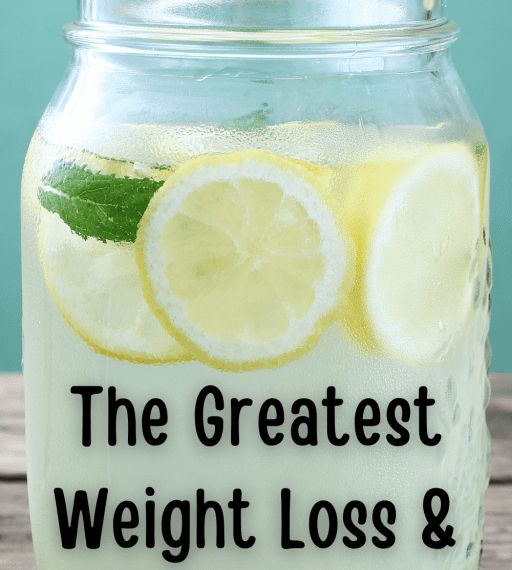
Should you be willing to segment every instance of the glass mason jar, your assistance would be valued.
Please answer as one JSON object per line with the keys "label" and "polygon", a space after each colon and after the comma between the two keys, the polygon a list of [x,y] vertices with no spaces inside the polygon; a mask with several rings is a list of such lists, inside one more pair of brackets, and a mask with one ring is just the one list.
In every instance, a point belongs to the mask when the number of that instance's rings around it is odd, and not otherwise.
{"label": "glass mason jar", "polygon": [[28,473],[33,534],[39,570],[160,570],[178,564],[185,568],[408,570],[473,570],[478,568],[482,538],[484,493],[488,482],[488,440],[485,417],[489,391],[486,345],[489,322],[488,148],[483,130],[454,68],[448,50],[458,31],[435,0],[280,0],[143,0],[83,0],[81,21],[65,30],[76,56],[31,142],[23,180],[24,352],[27,405]]}

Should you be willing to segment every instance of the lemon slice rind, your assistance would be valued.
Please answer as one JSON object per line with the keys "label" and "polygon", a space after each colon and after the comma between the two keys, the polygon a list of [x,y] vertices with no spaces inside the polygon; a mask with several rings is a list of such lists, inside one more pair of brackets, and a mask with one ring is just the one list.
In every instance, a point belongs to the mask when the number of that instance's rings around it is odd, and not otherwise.
{"label": "lemon slice rind", "polygon": [[467,323],[473,301],[474,285],[471,273],[477,255],[481,221],[478,168],[472,153],[463,144],[450,144],[436,150],[407,170],[396,182],[383,208],[373,234],[368,255],[364,284],[367,315],[374,337],[386,352],[403,361],[421,363],[438,361],[445,355]]}
{"label": "lemon slice rind", "polygon": [[[349,273],[349,243],[343,235],[329,194],[316,179],[314,170],[303,167],[299,163],[265,151],[243,151],[222,155],[210,155],[192,159],[179,168],[157,193],[151,202],[140,225],[136,244],[137,258],[147,301],[166,329],[175,338],[200,361],[213,367],[228,371],[242,371],[276,367],[295,359],[311,350],[326,327],[339,317],[340,306],[339,299]],[[183,303],[175,297],[167,286],[166,267],[160,249],[162,230],[167,222],[179,213],[187,197],[211,181],[235,181],[241,177],[276,185],[283,190],[283,197],[290,197],[298,202],[321,233],[321,255],[325,262],[325,274],[320,283],[315,286],[314,302],[304,317],[297,319],[290,318],[290,324],[285,334],[268,342],[253,344],[241,338],[231,342],[214,338],[192,322]]]}
{"label": "lemon slice rind", "polygon": [[[133,244],[104,243],[92,238],[85,240],[73,233],[57,215],[42,210],[39,231],[39,246],[41,263],[48,291],[64,321],[96,353],[118,360],[141,364],[168,364],[189,361],[191,357],[161,326],[148,307],[143,296],[137,269]],[[109,307],[122,299],[127,300],[121,308],[123,314],[121,323],[109,319]],[[114,289],[114,278],[118,288]]]}

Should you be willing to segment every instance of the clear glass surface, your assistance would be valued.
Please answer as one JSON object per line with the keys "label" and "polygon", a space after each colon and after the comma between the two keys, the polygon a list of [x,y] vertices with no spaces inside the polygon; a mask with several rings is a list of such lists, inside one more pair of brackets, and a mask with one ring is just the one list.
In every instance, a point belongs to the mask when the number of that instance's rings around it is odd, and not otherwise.
{"label": "clear glass surface", "polygon": [[[488,148],[482,128],[448,53],[455,29],[443,19],[441,3],[417,1],[333,2],[113,2],[84,1],[81,23],[68,28],[68,37],[75,45],[75,58],[33,137],[23,177],[24,362],[27,398],[28,470],[32,523],[38,570],[162,570],[169,567],[161,553],[170,547],[160,529],[163,505],[174,499],[194,499],[194,489],[205,488],[209,497],[226,504],[233,488],[242,488],[253,504],[245,523],[259,539],[253,549],[215,548],[211,533],[207,549],[198,548],[193,533],[183,569],[230,569],[475,570],[479,565],[489,448],[485,414],[489,391],[487,351],[491,273],[488,216]],[[339,536],[332,548],[285,551],[279,546],[279,491],[286,486],[294,491],[295,533],[308,537],[308,513],[315,501],[327,499],[340,509],[354,498],[372,505],[385,498],[397,505],[396,546],[388,550],[345,548]],[[429,428],[443,435],[441,445],[430,448],[418,442],[418,416],[410,420],[411,443],[398,449],[384,442],[389,430],[384,420],[377,429],[383,439],[373,447],[329,445],[321,402],[331,385],[345,401],[338,427],[354,437],[354,411],[363,398],[374,398],[383,411],[394,397],[413,401],[422,385],[436,401]],[[106,397],[98,397],[93,410],[93,446],[80,447],[80,401],[69,393],[75,385],[113,386],[140,410],[150,398],[162,398],[169,407],[171,430],[166,446],[126,445],[126,425],[120,420],[119,446],[106,444]],[[102,486],[110,489],[102,548],[87,549],[81,533],[76,550],[61,549],[53,488],[62,487],[69,501],[78,488],[95,495]],[[201,447],[193,430],[194,402],[202,387],[218,385],[226,399],[248,397],[256,403],[241,420],[241,446]],[[319,444],[299,447],[288,436],[280,446],[266,446],[258,436],[258,406],[272,396],[283,401],[286,414],[284,433],[290,434],[292,402],[309,397],[319,409]],[[422,497],[432,486],[446,489],[452,500],[449,521],[457,530],[457,546],[437,552],[422,545]],[[113,510],[122,500],[133,500],[140,510],[139,544],[121,549],[111,531]],[[156,489],[156,548],[145,548],[144,506],[147,486]],[[213,181],[195,184],[196,199],[182,204],[187,216],[172,222],[172,192],[192,192],[192,181],[213,174]],[[156,189],[146,209],[133,208],[133,192]],[[165,258],[172,270],[156,275]],[[196,33],[178,26],[208,29]],[[153,230],[159,218],[168,225]],[[224,267],[228,277],[215,281]],[[162,203],[171,208],[157,216]]]}
{"label": "clear glass surface", "polygon": [[82,0],[82,20],[89,23],[102,22],[126,24],[156,25],[190,27],[212,27],[236,29],[294,29],[347,28],[393,25],[420,24],[428,20],[437,20],[443,17],[443,2],[439,0],[367,0],[363,2],[352,0],[153,0]]}

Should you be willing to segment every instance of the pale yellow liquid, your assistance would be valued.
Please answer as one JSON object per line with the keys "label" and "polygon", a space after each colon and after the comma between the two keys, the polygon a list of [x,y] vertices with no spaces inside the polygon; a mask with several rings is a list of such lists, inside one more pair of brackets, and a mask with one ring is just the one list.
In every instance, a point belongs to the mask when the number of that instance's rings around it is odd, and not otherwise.
{"label": "pale yellow liquid", "polygon": [[[221,551],[215,547],[212,523],[205,550],[195,548],[195,517],[192,509],[192,544],[188,559],[179,566],[188,569],[252,569],[445,570],[474,570],[478,569],[483,521],[483,497],[487,481],[488,440],[484,414],[488,395],[485,343],[488,327],[486,264],[482,263],[481,291],[469,326],[443,361],[431,366],[412,366],[362,350],[337,324],[329,328],[312,351],[302,358],[278,368],[242,373],[225,373],[195,362],[164,366],[148,366],[119,361],[97,354],[66,324],[47,291],[39,259],[37,231],[40,214],[36,194],[42,175],[63,150],[44,143],[37,134],[28,155],[23,191],[24,321],[24,368],[27,387],[27,426],[29,482],[32,525],[39,570],[161,570],[172,566],[160,556],[167,548],[158,530],[162,508],[172,499],[190,499],[194,507],[195,490],[201,488],[225,506],[227,546]],[[393,448],[383,439],[375,447],[363,447],[353,438],[347,446],[336,449],[327,442],[321,399],[332,384],[345,402],[339,414],[339,432],[354,433],[353,418],[356,406],[363,398],[374,398],[384,407],[396,396],[413,402],[420,386],[427,386],[437,405],[430,415],[430,430],[442,433],[442,444],[430,449],[419,443],[416,414],[409,427],[413,440],[405,447]],[[93,412],[93,446],[85,450],[80,444],[80,398],[69,393],[72,385],[117,386],[119,396],[130,397],[140,413],[144,404],[154,396],[166,401],[169,412],[168,440],[161,448],[145,445],[139,427],[137,448],[126,446],[126,425],[121,414],[118,447],[106,445],[106,396],[96,397]],[[70,504],[75,490],[84,489],[94,498],[101,487],[110,488],[102,547],[96,551],[86,550],[80,530],[77,550],[62,550],[52,489],[62,487]],[[215,448],[202,447],[194,432],[194,404],[199,391],[209,383],[220,387],[226,399],[251,397],[256,403],[242,413],[240,447],[231,447],[227,440]],[[287,416],[284,433],[289,435],[291,401],[304,396],[317,402],[320,421],[319,446],[299,448],[287,437],[279,447],[266,447],[257,436],[258,405],[271,396],[284,402]],[[371,546],[372,523],[364,526],[370,542],[362,550],[350,551],[340,540],[345,535],[341,514],[346,502],[358,499],[371,509],[378,500],[390,500],[397,506],[396,545],[388,551]],[[107,131],[95,141],[76,142],[74,147],[151,164],[168,164],[182,157],[178,151],[153,133],[148,139],[116,141],[115,133]],[[424,547],[421,538],[425,522],[421,506],[425,492],[434,487],[446,489],[452,500],[448,522],[456,528],[457,547],[437,552]],[[339,537],[332,548],[319,551],[308,538],[308,514],[314,502],[323,499],[333,502],[340,515]],[[123,499],[137,502],[141,516],[138,546],[123,551],[113,542],[111,521],[113,509]],[[252,506],[244,514],[244,535],[255,534],[257,543],[251,550],[237,550],[231,538],[232,518],[226,505],[234,488],[241,488]],[[293,492],[292,534],[306,542],[304,550],[285,551],[280,548],[280,489],[287,487]],[[145,549],[144,516],[145,487],[155,487],[157,507],[157,547]],[[251,136],[212,148],[215,138],[198,131],[197,137],[182,137],[190,142],[189,153],[247,148]],[[421,152],[421,138],[410,152]],[[269,150],[282,151],[266,141]],[[226,419],[226,439],[230,432]]]}

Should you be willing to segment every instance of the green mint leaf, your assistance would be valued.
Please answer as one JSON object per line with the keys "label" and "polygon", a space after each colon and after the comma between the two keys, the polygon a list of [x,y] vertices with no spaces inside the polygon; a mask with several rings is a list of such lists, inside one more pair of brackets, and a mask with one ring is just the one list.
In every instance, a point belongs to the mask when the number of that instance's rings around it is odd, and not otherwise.
{"label": "green mint leaf", "polygon": [[94,172],[73,162],[58,162],[45,177],[38,193],[41,205],[48,211],[58,214],[71,230],[85,239],[92,237],[102,241],[135,242],[138,225],[153,195],[164,183],[147,178],[138,179]]}
{"label": "green mint leaf", "polygon": [[272,111],[264,104],[264,108],[252,112],[248,114],[229,121],[224,124],[225,128],[233,130],[248,130],[248,131],[260,129],[268,126],[269,116]]}
{"label": "green mint leaf", "polygon": [[486,154],[487,150],[487,145],[485,142],[481,142],[477,144],[476,144],[474,148],[475,154],[478,158],[480,158]]}

